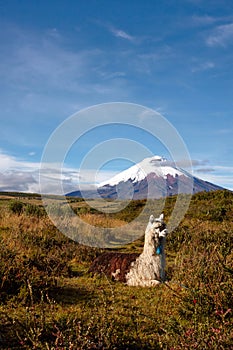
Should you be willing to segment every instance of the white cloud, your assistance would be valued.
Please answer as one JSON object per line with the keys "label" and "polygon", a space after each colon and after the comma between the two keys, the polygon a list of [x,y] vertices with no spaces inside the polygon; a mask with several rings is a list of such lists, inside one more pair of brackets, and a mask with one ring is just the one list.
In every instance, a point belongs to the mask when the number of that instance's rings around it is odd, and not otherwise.
{"label": "white cloud", "polygon": [[[5,153],[1,149],[0,154],[0,191],[10,191],[29,192],[40,193],[40,189],[41,189],[39,177],[41,178],[42,190],[43,194],[62,194],[71,192],[79,189],[92,189],[96,182],[101,182],[115,175],[117,172],[107,171],[98,172],[94,169],[83,169],[80,175],[79,169],[72,168],[66,165],[61,170],[58,164],[42,164],[39,162],[29,162],[12,156]],[[63,188],[62,192],[59,188]]]}
{"label": "white cloud", "polygon": [[38,182],[38,175],[36,176],[37,169],[39,168],[39,163],[32,163],[21,160],[16,158],[1,151],[0,156],[0,191],[11,191],[34,192],[33,189]]}
{"label": "white cloud", "polygon": [[9,155],[2,150],[0,150],[0,172],[10,171],[19,169],[22,170],[26,171],[28,170],[33,171],[39,168],[40,164],[39,162],[29,162],[19,159],[16,158],[16,157]]}
{"label": "white cloud", "polygon": [[[74,191],[78,189],[79,179],[79,170],[66,167],[61,168],[55,164],[43,164],[40,173],[40,186],[38,185],[39,191],[41,190],[43,194],[57,194],[62,195]],[[39,170],[38,173],[39,176]],[[39,178],[38,181],[39,183]]]}
{"label": "white cloud", "polygon": [[133,42],[131,41],[135,41],[136,38],[125,31],[121,29],[117,28],[113,27],[115,26],[109,25],[103,25],[106,26],[111,33],[116,37],[124,39]]}
{"label": "white cloud", "polygon": [[[1,151],[0,156],[0,191],[11,191],[34,192],[40,193],[39,175],[42,164],[39,162],[29,162],[22,159],[17,158],[7,154]],[[57,185],[58,182],[61,181],[65,193],[73,190],[77,188],[78,179],[78,172],[76,169],[72,169],[68,167],[64,167],[64,169],[60,169],[54,164],[48,164],[45,166],[44,164],[42,175],[46,184],[45,193],[51,193],[62,194],[54,192],[58,186]]]}
{"label": "white cloud", "polygon": [[0,173],[0,191],[9,191],[30,192],[34,192],[34,188],[37,188],[38,191],[38,187],[36,186],[37,182],[35,178],[31,172],[20,171],[12,170],[13,171],[8,171],[4,173]]}
{"label": "white cloud", "polygon": [[119,29],[112,28],[112,33],[117,37],[118,37],[131,41],[135,40],[133,39],[135,38],[124,31]]}
{"label": "white cloud", "polygon": [[231,23],[222,25],[216,27],[206,39],[206,44],[211,47],[218,46],[226,47],[229,44],[233,43],[233,23]]}
{"label": "white cloud", "polygon": [[11,191],[34,192],[38,192],[39,189],[38,184],[38,170],[41,163],[34,162],[28,162],[17,158],[12,156],[5,153],[1,149],[0,154],[0,191]]}
{"label": "white cloud", "polygon": [[33,151],[32,151],[28,153],[29,156],[33,156],[37,154]]}

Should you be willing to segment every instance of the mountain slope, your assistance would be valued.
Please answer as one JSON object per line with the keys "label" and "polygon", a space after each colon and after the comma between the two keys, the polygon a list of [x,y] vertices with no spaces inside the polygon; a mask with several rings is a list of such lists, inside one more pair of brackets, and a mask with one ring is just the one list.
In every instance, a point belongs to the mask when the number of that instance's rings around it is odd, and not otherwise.
{"label": "mountain slope", "polygon": [[221,187],[195,177],[185,171],[170,164],[163,158],[159,156],[156,156],[144,159],[141,163],[136,164],[106,181],[99,184],[96,191],[76,191],[68,194],[69,196],[73,196],[89,198],[94,198],[98,196],[98,193],[102,198],[121,199],[130,199],[159,198],[180,193],[195,193],[203,191],[211,191],[221,189]]}

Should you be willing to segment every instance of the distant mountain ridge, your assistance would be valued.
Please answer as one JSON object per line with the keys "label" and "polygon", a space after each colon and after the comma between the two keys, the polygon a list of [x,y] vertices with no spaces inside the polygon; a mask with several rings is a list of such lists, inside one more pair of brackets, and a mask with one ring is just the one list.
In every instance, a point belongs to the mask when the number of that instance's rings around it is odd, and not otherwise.
{"label": "distant mountain ridge", "polygon": [[203,191],[208,191],[206,192],[222,189],[222,187],[216,185],[193,176],[183,169],[173,166],[162,157],[158,156],[154,156],[145,159],[139,163],[132,166],[116,175],[112,178],[97,185],[96,190],[78,191],[70,192],[67,196],[90,198],[95,198],[99,196],[103,198],[116,199],[134,199],[157,198],[165,197],[181,193],[192,194]]}

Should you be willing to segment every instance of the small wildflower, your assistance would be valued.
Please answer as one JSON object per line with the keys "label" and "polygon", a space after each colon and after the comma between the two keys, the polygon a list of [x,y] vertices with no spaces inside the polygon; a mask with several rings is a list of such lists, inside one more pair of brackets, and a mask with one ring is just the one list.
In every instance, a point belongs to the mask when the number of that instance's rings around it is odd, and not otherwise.
{"label": "small wildflower", "polygon": [[217,334],[221,332],[222,331],[218,328],[212,328],[213,333],[217,333]]}
{"label": "small wildflower", "polygon": [[190,336],[194,333],[194,330],[192,329],[188,329],[185,333],[185,335],[189,337]]}
{"label": "small wildflower", "polygon": [[196,299],[193,299],[193,304],[196,305],[197,301]]}
{"label": "small wildflower", "polygon": [[224,311],[222,310],[217,310],[214,312],[218,315],[223,315]]}
{"label": "small wildflower", "polygon": [[232,311],[230,307],[224,314],[224,316],[225,316]]}

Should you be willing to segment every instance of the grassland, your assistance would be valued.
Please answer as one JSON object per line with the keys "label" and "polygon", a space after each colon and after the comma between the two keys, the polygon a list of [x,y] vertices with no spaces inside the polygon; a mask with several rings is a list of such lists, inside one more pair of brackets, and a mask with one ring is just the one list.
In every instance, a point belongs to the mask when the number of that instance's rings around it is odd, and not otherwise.
{"label": "grassland", "polygon": [[[169,234],[166,247],[167,257],[167,283],[154,288],[129,287],[112,281],[105,276],[91,276],[88,271],[91,261],[104,250],[81,245],[69,239],[58,231],[46,214],[40,196],[15,193],[0,193],[0,349],[7,349],[150,349],[232,349],[233,339],[233,251],[233,193],[226,191],[213,192],[196,194],[192,198],[188,212],[177,228]],[[69,201],[75,212],[85,221],[100,227],[124,227],[125,223],[134,219],[143,209],[146,201],[133,201],[119,213],[102,214],[88,206],[84,201],[70,197]],[[124,252],[141,252],[143,245],[143,236],[135,241],[118,249]],[[171,197],[166,200],[164,209],[165,219],[169,219],[177,197]],[[157,200],[149,202],[151,210],[161,207],[161,202]]]}

